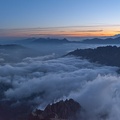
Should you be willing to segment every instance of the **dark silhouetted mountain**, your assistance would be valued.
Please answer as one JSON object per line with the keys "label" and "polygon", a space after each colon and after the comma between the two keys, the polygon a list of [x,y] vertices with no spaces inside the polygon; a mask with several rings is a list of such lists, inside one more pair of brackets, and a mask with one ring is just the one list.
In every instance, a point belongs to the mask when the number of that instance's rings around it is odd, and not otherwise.
{"label": "dark silhouetted mountain", "polygon": [[18,49],[26,49],[26,48],[20,45],[14,44],[8,44],[4,45],[0,45],[0,49],[6,49],[4,50],[11,49],[9,50]]}
{"label": "dark silhouetted mountain", "polygon": [[67,119],[72,120],[77,120],[77,116],[80,112],[81,111],[81,107],[79,103],[78,103],[72,99],[64,101],[60,101],[54,104],[50,105],[50,104],[46,107],[44,111],[40,110],[37,110],[31,114],[30,113],[29,120],[54,120],[52,119],[57,120],[69,120]]}
{"label": "dark silhouetted mountain", "polygon": [[51,44],[57,44],[68,43],[70,42],[66,39],[65,38],[60,40],[61,39],[57,39],[43,38],[40,38],[33,40],[32,43],[43,43],[41,44],[45,43],[46,45],[46,43]]}
{"label": "dark silhouetted mountain", "polygon": [[116,38],[120,37],[120,34],[115,34],[117,35],[112,36],[112,38]]}
{"label": "dark silhouetted mountain", "polygon": [[90,39],[86,39],[82,41],[70,41],[66,39],[65,38],[61,40],[59,39],[55,39],[45,38],[41,38],[35,39],[30,43],[45,43],[54,44],[69,43],[82,43],[97,44],[120,44],[120,37],[118,34],[116,37],[112,37],[104,39],[96,38]]}
{"label": "dark silhouetted mountain", "polygon": [[88,39],[83,40],[81,43],[94,44],[120,44],[120,36],[116,37],[114,37],[103,39],[98,38]]}
{"label": "dark silhouetted mountain", "polygon": [[12,43],[19,44],[57,44],[72,43],[79,43],[94,44],[120,44],[120,35],[119,34],[117,35],[105,38],[97,38],[85,39],[82,41],[74,41],[74,38],[73,41],[69,41],[68,39],[64,38],[65,39],[50,38],[36,38],[32,37],[34,38],[29,38],[22,40],[17,40]]}
{"label": "dark silhouetted mountain", "polygon": [[78,49],[74,51],[67,54],[68,55],[80,56],[81,57],[85,59],[89,59],[91,62],[95,62],[106,65],[111,66],[116,66],[120,67],[120,47],[112,46],[108,46],[104,47],[100,47],[93,49],[88,48],[90,49]]}
{"label": "dark silhouetted mountain", "polygon": [[15,40],[11,43],[20,44],[29,44],[33,42],[33,41],[37,39],[33,37],[31,38],[30,38],[19,40]]}
{"label": "dark silhouetted mountain", "polygon": [[24,44],[59,44],[68,43],[71,42],[64,38],[64,39],[48,38],[27,38],[29,39],[19,40],[15,41],[15,43]]}

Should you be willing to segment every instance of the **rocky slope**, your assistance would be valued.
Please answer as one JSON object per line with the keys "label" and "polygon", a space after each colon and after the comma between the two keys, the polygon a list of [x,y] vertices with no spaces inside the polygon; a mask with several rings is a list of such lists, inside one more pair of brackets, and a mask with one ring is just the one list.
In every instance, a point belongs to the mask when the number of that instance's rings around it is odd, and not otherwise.
{"label": "rocky slope", "polygon": [[79,103],[76,102],[72,99],[64,101],[60,101],[56,103],[51,105],[50,104],[43,110],[45,111],[39,110],[34,111],[36,112],[31,113],[28,120],[77,120],[78,114],[79,116],[81,109],[81,105],[80,107]]}

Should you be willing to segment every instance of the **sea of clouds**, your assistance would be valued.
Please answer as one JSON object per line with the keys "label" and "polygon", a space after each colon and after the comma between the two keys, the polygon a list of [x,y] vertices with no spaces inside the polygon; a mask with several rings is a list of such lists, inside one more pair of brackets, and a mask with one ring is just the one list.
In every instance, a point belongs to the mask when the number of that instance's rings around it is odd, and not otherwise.
{"label": "sea of clouds", "polygon": [[86,116],[82,115],[84,120],[98,120],[102,119],[101,116],[107,116],[107,120],[119,120],[120,116],[119,111],[120,113],[120,75],[115,72],[119,69],[116,67],[104,66],[93,63],[91,63],[87,60],[83,60],[79,58],[71,56],[65,57],[55,58],[55,54],[50,55],[31,58],[33,57],[24,58],[21,62],[17,63],[8,63],[0,65],[0,83],[5,85],[6,83],[9,87],[2,89],[3,96],[0,100],[14,100],[18,102],[26,101],[30,103],[34,103],[38,105],[38,108],[44,108],[47,104],[52,103],[58,101],[62,99],[67,99],[72,98],[78,102],[79,102],[86,112]]}

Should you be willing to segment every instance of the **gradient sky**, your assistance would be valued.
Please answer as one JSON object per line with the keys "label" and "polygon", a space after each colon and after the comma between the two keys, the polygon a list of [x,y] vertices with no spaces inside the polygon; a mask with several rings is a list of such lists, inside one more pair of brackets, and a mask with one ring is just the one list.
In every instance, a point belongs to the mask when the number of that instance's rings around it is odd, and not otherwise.
{"label": "gradient sky", "polygon": [[19,36],[17,37],[24,36],[74,36],[78,36],[82,37],[87,36],[109,36],[120,33],[120,0],[0,0],[0,37]]}

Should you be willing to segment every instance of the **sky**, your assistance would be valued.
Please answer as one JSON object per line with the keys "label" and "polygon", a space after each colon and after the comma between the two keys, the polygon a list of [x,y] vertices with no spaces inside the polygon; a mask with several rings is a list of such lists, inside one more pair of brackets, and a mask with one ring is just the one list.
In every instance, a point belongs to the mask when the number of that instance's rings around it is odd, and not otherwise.
{"label": "sky", "polygon": [[120,33],[120,0],[0,0],[0,37],[25,37],[23,36],[30,37],[42,37],[80,37],[101,36],[111,36]]}

